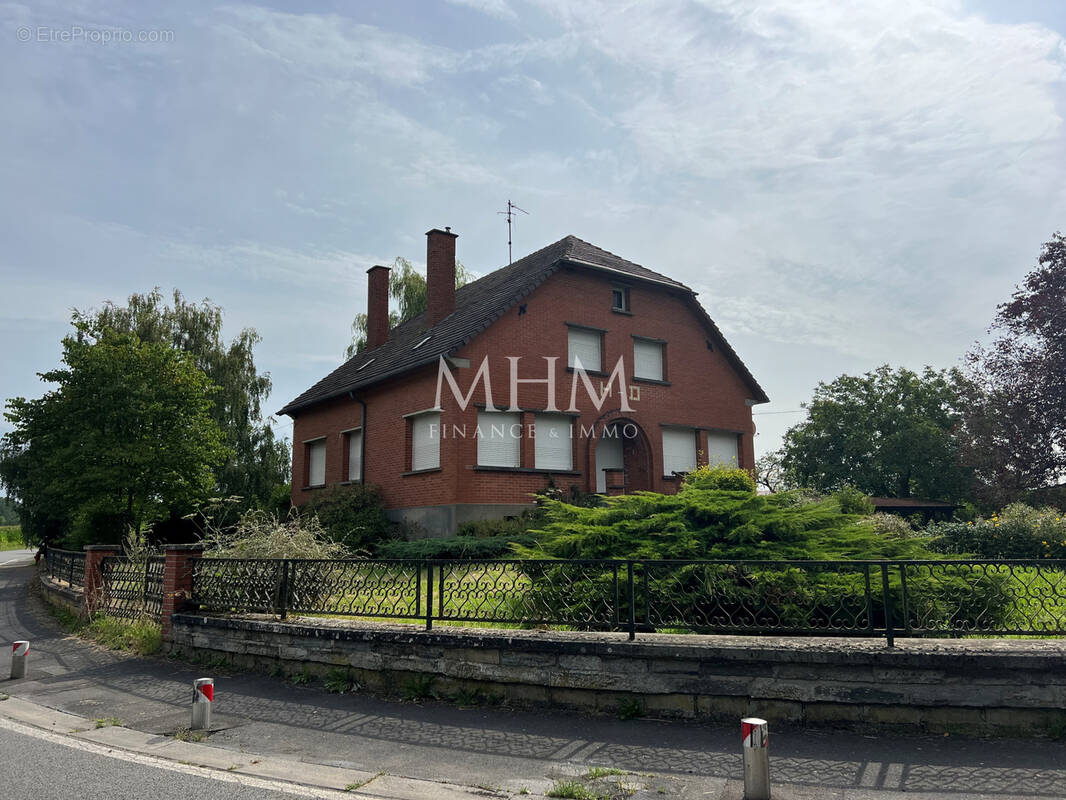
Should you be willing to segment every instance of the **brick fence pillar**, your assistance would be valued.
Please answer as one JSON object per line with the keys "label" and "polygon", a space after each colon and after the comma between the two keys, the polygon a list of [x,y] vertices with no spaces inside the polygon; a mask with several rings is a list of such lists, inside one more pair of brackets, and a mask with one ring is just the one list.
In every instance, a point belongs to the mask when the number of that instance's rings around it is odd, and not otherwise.
{"label": "brick fence pillar", "polygon": [[119,548],[115,545],[84,545],[85,557],[83,587],[83,614],[88,617],[92,616],[104,601],[104,592],[105,588],[102,573],[102,564],[105,557],[116,556],[119,552]]}
{"label": "brick fence pillar", "polygon": [[165,642],[171,641],[171,615],[185,609],[191,603],[193,568],[194,562],[202,557],[203,546],[199,544],[165,545],[165,563],[163,581],[163,594],[161,619],[162,637]]}

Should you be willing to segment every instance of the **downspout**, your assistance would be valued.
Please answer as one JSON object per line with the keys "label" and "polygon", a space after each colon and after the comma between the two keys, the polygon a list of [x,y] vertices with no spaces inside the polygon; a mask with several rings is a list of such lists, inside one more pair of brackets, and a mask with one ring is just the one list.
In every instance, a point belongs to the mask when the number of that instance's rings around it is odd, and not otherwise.
{"label": "downspout", "polygon": [[354,392],[349,391],[348,395],[351,400],[360,403],[362,410],[361,426],[360,453],[360,460],[361,466],[359,483],[365,485],[366,461],[365,457],[367,434],[366,436],[367,413],[367,404],[363,399],[355,396]]}

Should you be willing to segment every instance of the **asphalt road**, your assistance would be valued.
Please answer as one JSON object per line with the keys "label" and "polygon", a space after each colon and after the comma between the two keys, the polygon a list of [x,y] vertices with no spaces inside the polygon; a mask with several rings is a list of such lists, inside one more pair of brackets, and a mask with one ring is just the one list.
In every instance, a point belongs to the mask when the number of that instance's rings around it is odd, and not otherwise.
{"label": "asphalt road", "polygon": [[142,756],[134,756],[99,745],[87,744],[7,723],[0,726],[0,785],[3,797],[39,800],[68,800],[73,797],[119,800],[289,800],[293,797],[341,797],[340,793],[296,787],[280,791],[269,789],[275,782],[224,773],[207,776],[207,770],[162,762]]}
{"label": "asphalt road", "polygon": [[36,550],[20,549],[18,550],[0,551],[0,567],[9,564],[14,565],[18,563],[31,563]]}

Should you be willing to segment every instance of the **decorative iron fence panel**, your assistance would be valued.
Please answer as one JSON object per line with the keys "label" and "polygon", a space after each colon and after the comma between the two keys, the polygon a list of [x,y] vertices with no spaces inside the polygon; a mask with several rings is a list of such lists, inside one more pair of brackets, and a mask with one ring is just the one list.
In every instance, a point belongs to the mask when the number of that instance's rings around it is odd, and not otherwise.
{"label": "decorative iron fence panel", "polygon": [[48,548],[45,553],[45,569],[50,578],[55,581],[67,584],[71,588],[84,589],[85,552],[79,552]]}
{"label": "decorative iron fence panel", "polygon": [[516,626],[558,625],[578,629],[675,632],[886,637],[890,643],[898,636],[1066,635],[1066,560],[810,561],[494,560],[488,561],[463,559],[426,561],[238,559],[203,558],[193,568],[193,602],[205,609],[226,612],[327,615],[422,621],[428,629],[434,623]]}
{"label": "decorative iron fence panel", "polygon": [[163,557],[150,557],[144,560],[131,560],[123,557],[109,556],[101,561],[101,575],[103,586],[102,601],[98,609],[109,615],[130,619],[136,619],[146,615],[158,619],[162,611],[162,592],[164,561]]}

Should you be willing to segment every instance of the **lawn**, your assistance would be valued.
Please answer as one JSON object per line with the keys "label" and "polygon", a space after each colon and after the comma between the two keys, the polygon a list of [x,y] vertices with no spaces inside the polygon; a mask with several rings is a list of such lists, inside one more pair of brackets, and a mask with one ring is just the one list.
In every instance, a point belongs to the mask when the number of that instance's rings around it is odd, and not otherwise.
{"label": "lawn", "polygon": [[25,548],[21,536],[21,530],[19,526],[0,526],[0,551],[12,550]]}

